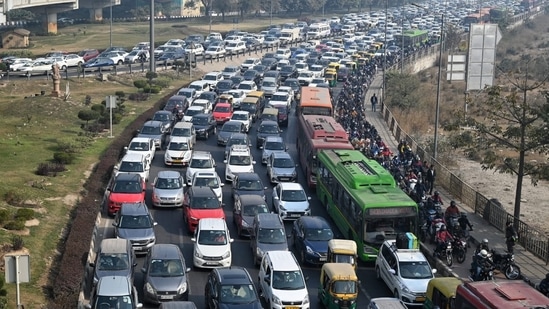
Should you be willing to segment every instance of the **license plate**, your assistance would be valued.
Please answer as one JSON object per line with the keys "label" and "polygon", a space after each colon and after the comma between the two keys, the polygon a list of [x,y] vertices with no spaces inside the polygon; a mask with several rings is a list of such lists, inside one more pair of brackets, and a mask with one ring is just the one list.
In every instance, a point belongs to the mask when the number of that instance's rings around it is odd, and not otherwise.
{"label": "license plate", "polygon": [[323,262],[327,261],[327,257],[321,257],[320,256],[319,261]]}
{"label": "license plate", "polygon": [[134,247],[132,248],[136,251],[142,251],[143,249],[143,247]]}
{"label": "license plate", "polygon": [[166,300],[171,299],[175,298],[174,297],[173,295],[160,295],[160,299]]}
{"label": "license plate", "polygon": [[299,214],[292,214],[291,217],[301,217],[301,215]]}
{"label": "license plate", "polygon": [[280,178],[281,181],[288,181],[291,179],[289,178]]}
{"label": "license plate", "polygon": [[424,302],[425,301],[425,297],[417,297],[416,300],[418,302]]}
{"label": "license plate", "polygon": [[184,161],[180,160],[173,160],[174,163],[181,163]]}
{"label": "license plate", "polygon": [[212,265],[210,266],[217,265],[219,264],[215,262],[206,262],[206,265]]}
{"label": "license plate", "polygon": [[299,309],[299,307],[293,306],[287,306],[283,308],[287,309]]}

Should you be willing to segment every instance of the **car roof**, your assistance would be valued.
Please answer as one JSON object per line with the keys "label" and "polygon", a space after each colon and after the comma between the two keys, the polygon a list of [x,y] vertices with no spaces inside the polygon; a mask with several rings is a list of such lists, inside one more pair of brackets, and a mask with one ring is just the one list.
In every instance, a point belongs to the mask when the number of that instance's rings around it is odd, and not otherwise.
{"label": "car roof", "polygon": [[181,177],[181,174],[177,171],[169,170],[165,170],[163,171],[159,171],[157,175],[158,178],[177,178]]}
{"label": "car roof", "polygon": [[263,120],[260,124],[260,126],[263,125],[276,126],[274,125],[278,126],[278,123],[276,121],[268,120]]}
{"label": "car roof", "polygon": [[[261,213],[257,214],[255,219],[259,224],[261,228],[275,228],[284,227],[284,224],[282,223],[280,218],[278,214],[272,213]],[[247,196],[253,196],[261,199],[263,198],[257,195],[246,195],[241,197],[241,198]],[[260,203],[265,203],[265,201],[264,201]]]}
{"label": "car roof", "polygon": [[427,262],[427,259],[419,249],[397,249],[396,244],[394,241],[385,241],[383,245],[388,246],[395,255],[400,262]]}
{"label": "car roof", "polygon": [[222,102],[218,103],[217,102],[216,107],[219,106],[228,107],[233,106],[229,103],[220,103]]}
{"label": "car roof", "polygon": [[181,143],[183,142],[187,142],[187,143],[189,142],[189,138],[185,136],[173,136],[170,141],[170,143],[175,142]]}
{"label": "car roof", "polygon": [[197,178],[204,177],[204,178],[208,177],[219,177],[217,173],[215,172],[203,171],[198,172],[194,173],[193,178]]}
{"label": "car roof", "polygon": [[121,161],[122,162],[140,162],[144,160],[144,156],[142,153],[138,152],[128,152],[130,153],[125,154]]}
{"label": "car roof", "polygon": [[194,302],[190,301],[173,301],[169,302],[165,302],[161,303],[159,309],[197,309],[197,308]]}
{"label": "car roof", "polygon": [[178,122],[174,125],[174,128],[179,128],[192,127],[193,125],[193,124],[189,122],[185,122],[182,121]]}
{"label": "car roof", "polygon": [[115,182],[116,180],[135,181],[142,181],[142,177],[138,174],[128,173],[119,173],[115,178]]}
{"label": "car roof", "polygon": [[275,142],[279,142],[284,143],[283,138],[278,136],[267,136],[266,139],[266,141]]}
{"label": "car roof", "polygon": [[[288,95],[288,92],[282,91],[277,91],[272,95]],[[291,87],[286,87],[289,88]]]}
{"label": "car roof", "polygon": [[207,118],[211,117],[211,114],[201,113],[199,114],[197,114],[192,117],[194,118]]}
{"label": "car roof", "polygon": [[157,111],[156,110],[155,114],[170,114],[171,116],[172,112],[171,111],[161,110]]}
{"label": "car roof", "polygon": [[267,251],[265,255],[268,255],[273,266],[272,268],[277,271],[292,271],[301,270],[291,251],[284,251],[278,250],[276,251]]}
{"label": "car roof", "polygon": [[200,230],[225,230],[227,229],[227,225],[224,219],[222,218],[204,218],[199,220],[199,226]]}
{"label": "car roof", "polygon": [[[195,105],[191,105],[187,110],[203,110],[204,108],[204,106]],[[209,100],[203,99],[196,99],[193,104],[198,102],[199,103],[209,103]]]}
{"label": "car roof", "polygon": [[239,180],[261,180],[261,179],[257,173],[247,172],[249,173],[238,173],[237,176]]}
{"label": "car roof", "polygon": [[160,121],[158,121],[150,120],[146,122],[143,125],[143,127],[148,126],[158,127],[162,127],[163,125],[164,124]]}
{"label": "car roof", "polygon": [[278,184],[281,186],[282,190],[303,190],[303,187],[298,183],[282,182]]}
{"label": "car roof", "polygon": [[178,246],[174,244],[156,244],[151,247],[150,252],[150,256],[151,260],[154,259],[180,259],[181,254],[180,250]]}
{"label": "car roof", "polygon": [[131,285],[128,278],[124,276],[107,276],[105,277],[101,277],[98,282],[97,287],[96,295],[105,296],[112,296],[131,295]]}
{"label": "car roof", "polygon": [[146,204],[143,202],[139,203],[122,203],[119,213],[122,215],[142,215],[149,214],[149,211]]}
{"label": "car roof", "polygon": [[105,253],[111,254],[122,253],[127,253],[127,251],[126,251],[128,247],[129,241],[128,239],[114,238],[106,238],[101,241],[100,250],[100,252]]}
{"label": "car roof", "polygon": [[134,137],[130,142],[130,143],[135,142],[150,142],[152,139],[148,137]]}
{"label": "car roof", "polygon": [[205,197],[213,197],[217,199],[217,196],[211,187],[207,186],[192,186],[188,189],[191,190],[194,196],[198,196],[197,195]]}
{"label": "car roof", "polygon": [[238,267],[234,267],[227,268],[220,268],[216,270],[221,285],[229,285],[233,284],[234,285],[242,285],[253,284],[250,276],[248,272],[244,268]]}
{"label": "car roof", "polygon": [[235,120],[230,120],[226,122],[225,122],[222,127],[223,127],[228,124],[231,125],[235,125],[242,126],[242,122]]}
{"label": "car roof", "polygon": [[305,228],[330,228],[330,226],[326,220],[322,217],[316,216],[302,216],[299,220]]}
{"label": "car roof", "polygon": [[248,139],[248,135],[244,133],[232,133],[230,137],[228,138],[230,139],[234,139],[232,138],[241,140],[244,139]]}
{"label": "car roof", "polygon": [[191,158],[204,158],[211,159],[212,157],[211,153],[206,151],[194,151]]}
{"label": "car roof", "polygon": [[[258,205],[263,204],[267,205],[267,203],[264,199],[264,198],[258,195],[252,194],[248,195],[239,195],[238,198],[243,205]],[[278,217],[278,216],[276,213],[275,215]]]}
{"label": "car roof", "polygon": [[292,156],[287,152],[283,151],[285,152],[280,151],[276,151],[271,154],[272,157],[273,155],[273,158],[288,158],[293,160]]}
{"label": "car roof", "polygon": [[249,114],[249,111],[237,110],[238,111],[234,111],[233,115],[236,114]]}

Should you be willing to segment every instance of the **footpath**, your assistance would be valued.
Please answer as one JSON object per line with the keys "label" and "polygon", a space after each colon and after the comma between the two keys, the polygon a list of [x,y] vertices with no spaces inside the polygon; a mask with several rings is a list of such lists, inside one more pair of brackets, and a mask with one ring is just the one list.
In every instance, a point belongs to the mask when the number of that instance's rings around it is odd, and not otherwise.
{"label": "footpath", "polygon": [[[499,252],[506,251],[505,237],[503,233],[491,225],[478,215],[474,211],[470,206],[461,203],[442,188],[435,187],[440,193],[446,206],[449,205],[451,200],[455,200],[462,212],[466,212],[469,220],[473,226],[473,231],[470,232],[470,248],[467,252],[467,260],[462,264],[458,264],[455,260],[451,268],[447,266],[441,261],[433,258],[433,253],[434,245],[426,244],[421,244],[421,248],[425,255],[443,276],[452,276],[460,278],[463,280],[469,280],[469,272],[472,255],[479,242],[486,238],[489,242],[489,247]],[[383,74],[379,72],[374,79],[365,96],[365,119],[377,129],[380,136],[390,148],[393,153],[397,152],[398,141],[394,138],[382,116],[383,104],[382,90]],[[517,244],[514,248],[515,263],[521,268],[523,280],[534,286],[538,284],[545,276],[549,272],[549,268],[543,260],[535,256]],[[371,110],[370,98],[374,93],[380,98],[376,113]],[[501,274],[496,274],[496,280],[500,278],[506,278]]]}

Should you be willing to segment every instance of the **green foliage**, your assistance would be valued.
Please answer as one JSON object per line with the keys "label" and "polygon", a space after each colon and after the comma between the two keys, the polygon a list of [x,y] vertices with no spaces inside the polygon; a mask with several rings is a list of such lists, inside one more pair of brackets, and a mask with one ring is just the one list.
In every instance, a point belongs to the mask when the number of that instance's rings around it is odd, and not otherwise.
{"label": "green foliage", "polygon": [[44,162],[39,164],[36,171],[36,174],[42,176],[48,176],[53,177],[57,176],[57,174],[66,170],[66,168],[64,164],[48,162]]}
{"label": "green foliage", "polygon": [[13,21],[13,20],[22,21],[33,21],[37,19],[37,17],[32,11],[23,9],[16,9],[14,10],[10,10],[7,12],[8,20]]}
{"label": "green foliage", "polygon": [[85,98],[84,105],[88,106],[91,105],[92,101],[92,97],[90,95],[86,95]]}
{"label": "green foliage", "polygon": [[149,83],[154,79],[158,77],[158,73],[150,71],[148,71],[145,76],[146,76],[146,77],[149,81]]}
{"label": "green foliage", "polygon": [[78,113],[78,118],[81,120],[86,121],[85,127],[87,127],[90,120],[95,120],[99,118],[101,114],[96,111],[92,110],[80,110]]}
{"label": "green foliage", "polygon": [[95,104],[91,106],[91,110],[96,112],[100,114],[98,115],[104,115],[106,110],[106,104]]}
{"label": "green foliage", "polygon": [[62,138],[58,140],[57,141],[57,150],[60,152],[75,153],[80,153],[83,147],[84,146],[82,141],[74,138]]}
{"label": "green foliage", "polygon": [[28,220],[35,218],[35,212],[33,209],[27,208],[21,208],[17,210],[14,216],[15,219]]}
{"label": "green foliage", "polygon": [[[8,303],[8,301],[6,297],[0,297],[0,309],[7,309],[9,308]],[[2,294],[7,295],[7,291],[4,289],[5,290],[0,290],[0,294]]]}
{"label": "green foliage", "polygon": [[135,80],[137,81],[133,81],[135,82],[133,83],[136,88],[141,89],[146,88],[144,87],[148,85],[148,84],[147,80]]}
{"label": "green foliage", "polygon": [[156,94],[159,93],[161,91],[161,87],[160,87],[156,85],[148,85],[144,87],[143,90],[146,93]]}
{"label": "green foliage", "polygon": [[418,106],[422,96],[418,91],[420,84],[418,77],[413,75],[391,72],[386,75],[387,81],[386,81],[388,97],[388,103],[390,107],[396,107],[402,109],[408,109]]}
{"label": "green foliage", "polygon": [[76,158],[76,156],[74,153],[56,152],[55,152],[53,156],[53,159],[55,163],[64,164],[72,164]]}
{"label": "green foliage", "polygon": [[124,91],[116,91],[115,94],[119,99],[121,99],[125,97],[125,95]]}
{"label": "green foliage", "polygon": [[23,230],[25,227],[25,222],[21,220],[11,220],[13,221],[8,221],[5,225],[4,223],[4,228],[8,230]]}
{"label": "green foliage", "polygon": [[470,131],[464,131],[457,134],[454,134],[449,137],[449,141],[450,145],[454,148],[460,148],[467,147],[473,144],[474,142],[474,137],[472,132]]}
{"label": "green foliage", "polygon": [[11,239],[11,245],[13,250],[19,250],[23,249],[24,245],[24,241],[23,238],[19,235],[13,235]]}
{"label": "green foliage", "polygon": [[0,71],[7,71],[7,65],[4,63],[0,63]]}
{"label": "green foliage", "polygon": [[7,209],[0,209],[0,225],[5,223],[11,216],[11,212]]}
{"label": "green foliage", "polygon": [[18,206],[22,205],[25,199],[25,197],[23,193],[12,189],[12,190],[7,191],[4,195],[4,200],[10,205],[14,206]]}
{"label": "green foliage", "polygon": [[158,86],[162,88],[166,88],[169,87],[172,80],[171,78],[167,77],[160,77],[152,81],[152,85]]}

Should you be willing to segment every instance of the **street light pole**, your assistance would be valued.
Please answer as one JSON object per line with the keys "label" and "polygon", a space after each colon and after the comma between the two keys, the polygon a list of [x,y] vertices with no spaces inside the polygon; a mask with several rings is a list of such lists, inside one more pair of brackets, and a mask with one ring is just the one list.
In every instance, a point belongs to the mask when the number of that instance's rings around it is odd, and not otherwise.
{"label": "street light pole", "polygon": [[150,55],[149,57],[150,61],[149,65],[150,65],[149,71],[152,72],[156,72],[156,68],[154,54],[155,45],[154,40],[154,34],[155,30],[154,19],[155,15],[154,10],[154,0],[150,0],[150,30],[149,28],[150,34]]}
{"label": "street light pole", "polygon": [[110,3],[110,28],[109,37],[110,47],[112,47],[112,35],[113,17],[113,13],[112,9],[113,5],[113,1],[111,0]]}
{"label": "street light pole", "polygon": [[441,29],[439,49],[438,73],[437,88],[436,106],[435,117],[434,139],[433,141],[433,157],[436,161],[438,153],[438,129],[439,125],[440,103],[440,97],[442,78],[442,59],[443,55],[444,29],[444,12],[441,15],[442,20],[441,21]]}
{"label": "street light pole", "polygon": [[386,90],[386,80],[387,60],[387,55],[386,51],[387,47],[387,37],[388,7],[388,0],[385,0],[385,16],[384,31],[385,33],[384,38],[383,53],[384,51],[383,58],[383,72],[382,93],[382,97],[381,99],[383,103],[382,104],[384,105]]}
{"label": "street light pole", "polygon": [[272,21],[273,15],[272,17],[273,11],[273,0],[271,0],[270,3],[270,25],[272,25]]}

